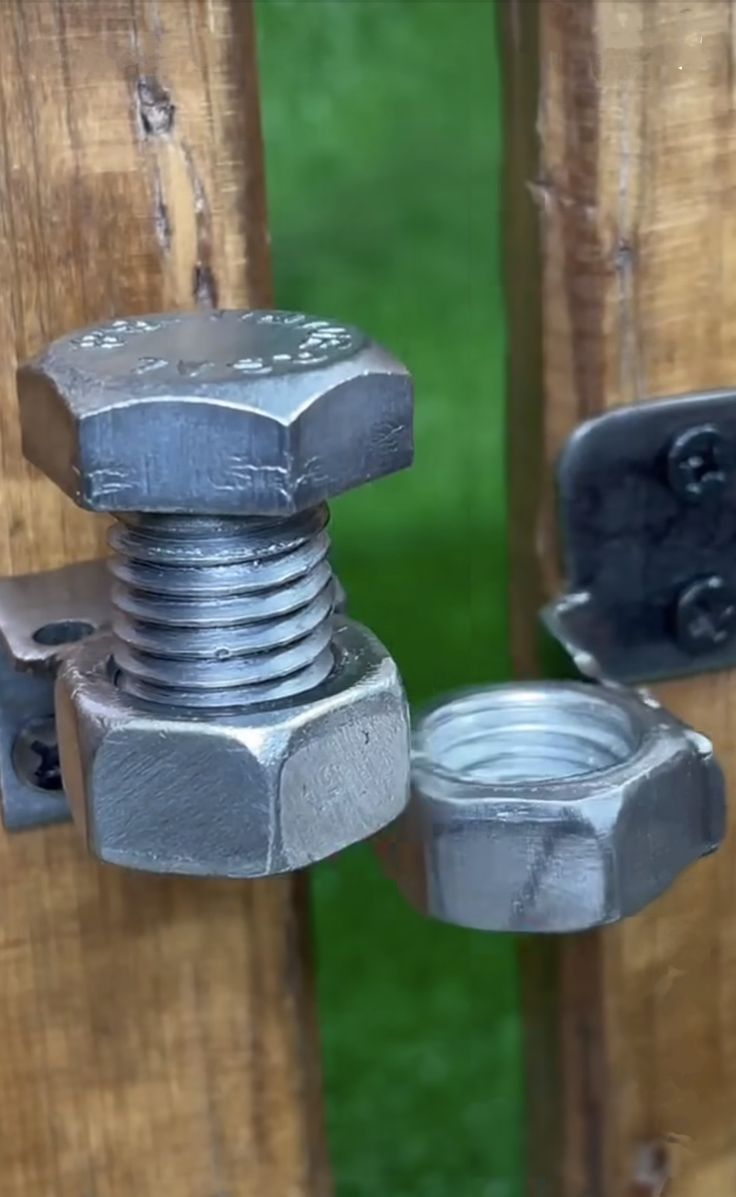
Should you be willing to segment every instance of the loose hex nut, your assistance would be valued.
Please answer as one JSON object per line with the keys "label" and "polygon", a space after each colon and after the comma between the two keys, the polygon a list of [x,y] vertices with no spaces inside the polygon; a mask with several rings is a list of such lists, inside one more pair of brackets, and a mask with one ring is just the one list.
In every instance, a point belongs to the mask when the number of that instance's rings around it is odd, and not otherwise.
{"label": "loose hex nut", "polygon": [[315,505],[346,490],[409,465],[412,459],[412,384],[406,368],[355,328],[295,313],[268,311],[224,311],[157,315],[120,320],[63,338],[17,371],[24,455],[82,507],[103,512],[287,515]]}
{"label": "loose hex nut", "polygon": [[293,701],[250,708],[246,717],[219,715],[217,722],[134,706],[112,683],[100,639],[81,644],[62,666],[57,683],[56,705],[62,773],[73,814],[94,856],[110,863],[151,872],[230,877],[258,877],[301,868],[373,834],[396,817],[405,805],[408,786],[409,726],[405,697],[396,666],[378,641],[363,627],[346,621],[335,630],[336,669],[325,684]]}
{"label": "loose hex nut", "polygon": [[447,922],[485,930],[528,932],[571,932],[613,922],[635,913],[662,893],[690,863],[715,849],[723,838],[725,813],[723,779],[707,739],[685,727],[655,703],[631,691],[577,683],[539,683],[493,687],[450,696],[423,715],[415,726],[411,800],[407,810],[383,836],[379,853],[407,899],[422,912]]}

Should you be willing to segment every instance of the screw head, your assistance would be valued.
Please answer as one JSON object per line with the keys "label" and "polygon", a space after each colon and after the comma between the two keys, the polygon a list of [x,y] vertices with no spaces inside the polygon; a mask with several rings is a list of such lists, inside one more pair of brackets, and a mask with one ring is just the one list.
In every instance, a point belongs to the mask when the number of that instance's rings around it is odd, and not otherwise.
{"label": "screw head", "polygon": [[672,489],[678,496],[691,502],[700,502],[722,493],[733,467],[733,453],[730,445],[714,425],[703,425],[686,430],[675,439],[669,449],[667,463],[668,480]]}
{"label": "screw head", "polygon": [[13,763],[18,777],[28,785],[35,789],[39,789],[49,793],[62,795],[62,784],[55,722],[53,718],[30,721],[21,729],[14,742],[12,752]]}
{"label": "screw head", "polygon": [[711,575],[691,583],[683,590],[677,601],[675,616],[676,637],[680,645],[691,655],[713,651],[730,641],[736,632],[736,592],[720,575]]}

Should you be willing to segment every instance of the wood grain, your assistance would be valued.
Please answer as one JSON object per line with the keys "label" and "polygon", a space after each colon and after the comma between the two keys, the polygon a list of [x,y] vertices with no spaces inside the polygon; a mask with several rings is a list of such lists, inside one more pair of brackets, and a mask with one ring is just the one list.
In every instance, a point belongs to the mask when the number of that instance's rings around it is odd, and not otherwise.
{"label": "wood grain", "polygon": [[[534,130],[508,128],[512,145],[525,138],[526,150],[509,157],[508,194],[536,208],[541,245],[516,246],[517,287],[534,281],[541,302],[542,356],[535,392],[509,411],[516,486],[512,491],[512,535],[522,540],[511,585],[518,668],[525,673],[534,668],[532,623],[540,600],[557,586],[551,477],[558,450],[577,423],[612,406],[694,389],[732,385],[736,379],[736,113],[735,4],[728,0],[510,0],[504,12],[508,115],[516,104],[533,116]],[[643,915],[605,932],[524,945],[522,954],[532,1123],[529,1130],[530,1190],[536,1197],[721,1197],[736,1192],[736,839],[732,832],[722,852],[695,867]],[[736,794],[736,679],[731,672],[666,683],[655,690],[669,708],[712,736],[728,776],[730,795]],[[543,483],[535,487],[522,432],[530,413],[542,407]],[[511,359],[528,352],[523,324],[518,317],[511,326]],[[540,66],[538,78],[522,69],[531,52]]]}
{"label": "wood grain", "polygon": [[[0,1192],[6,1197],[315,1197],[327,1192],[303,881],[297,878],[244,885],[148,878],[97,867],[84,856],[71,828],[0,836]],[[233,306],[269,303],[270,288],[251,7],[237,0],[2,0],[0,18],[0,573],[44,569],[103,550],[102,525],[76,509],[21,461],[14,389],[14,363],[67,330],[110,316],[217,303]]]}

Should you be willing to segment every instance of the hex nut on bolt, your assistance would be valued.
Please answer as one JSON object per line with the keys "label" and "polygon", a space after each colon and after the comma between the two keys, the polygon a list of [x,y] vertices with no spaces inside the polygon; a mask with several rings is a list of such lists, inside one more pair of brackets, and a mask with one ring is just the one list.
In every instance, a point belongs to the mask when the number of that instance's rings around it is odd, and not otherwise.
{"label": "hex nut on bolt", "polygon": [[148,871],[223,876],[259,876],[299,868],[378,831],[401,812],[408,797],[409,719],[401,680],[390,656],[369,631],[335,615],[340,595],[329,564],[326,498],[410,464],[412,456],[412,385],[406,368],[352,327],[289,312],[193,312],[119,320],[60,339],[17,374],[25,454],[83,507],[118,516],[111,533],[113,632],[69,649],[58,677],[56,696],[62,774],[73,812],[93,852],[103,860]]}
{"label": "hex nut on bolt", "polygon": [[462,693],[441,700],[418,719],[413,736],[412,798],[406,811],[380,838],[380,855],[405,897],[422,912],[446,922],[484,930],[524,932],[571,932],[611,923],[635,913],[664,892],[688,865],[718,847],[725,829],[724,783],[709,741],[636,692],[587,683],[510,684]]}
{"label": "hex nut on bolt", "polygon": [[106,666],[112,647],[108,639],[84,642],[63,667],[57,684],[56,708],[64,783],[75,819],[92,853],[106,862],[155,873],[235,877],[255,877],[299,869],[375,833],[403,809],[408,785],[409,733],[405,701],[396,666],[380,643],[365,629],[346,621],[335,630],[336,668],[324,684],[298,699],[209,720],[141,709],[116,687]]}

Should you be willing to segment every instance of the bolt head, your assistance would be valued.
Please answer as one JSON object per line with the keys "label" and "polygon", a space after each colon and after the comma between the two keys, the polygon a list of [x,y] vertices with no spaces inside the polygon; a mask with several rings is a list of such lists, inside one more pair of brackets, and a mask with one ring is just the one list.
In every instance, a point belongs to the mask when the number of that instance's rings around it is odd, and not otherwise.
{"label": "bolt head", "polygon": [[17,372],[24,454],[81,506],[93,511],[132,511],[224,514],[287,515],[323,501],[346,490],[409,465],[412,459],[412,383],[406,368],[355,328],[298,313],[272,311],[220,311],[157,315],[117,320],[61,338]]}

